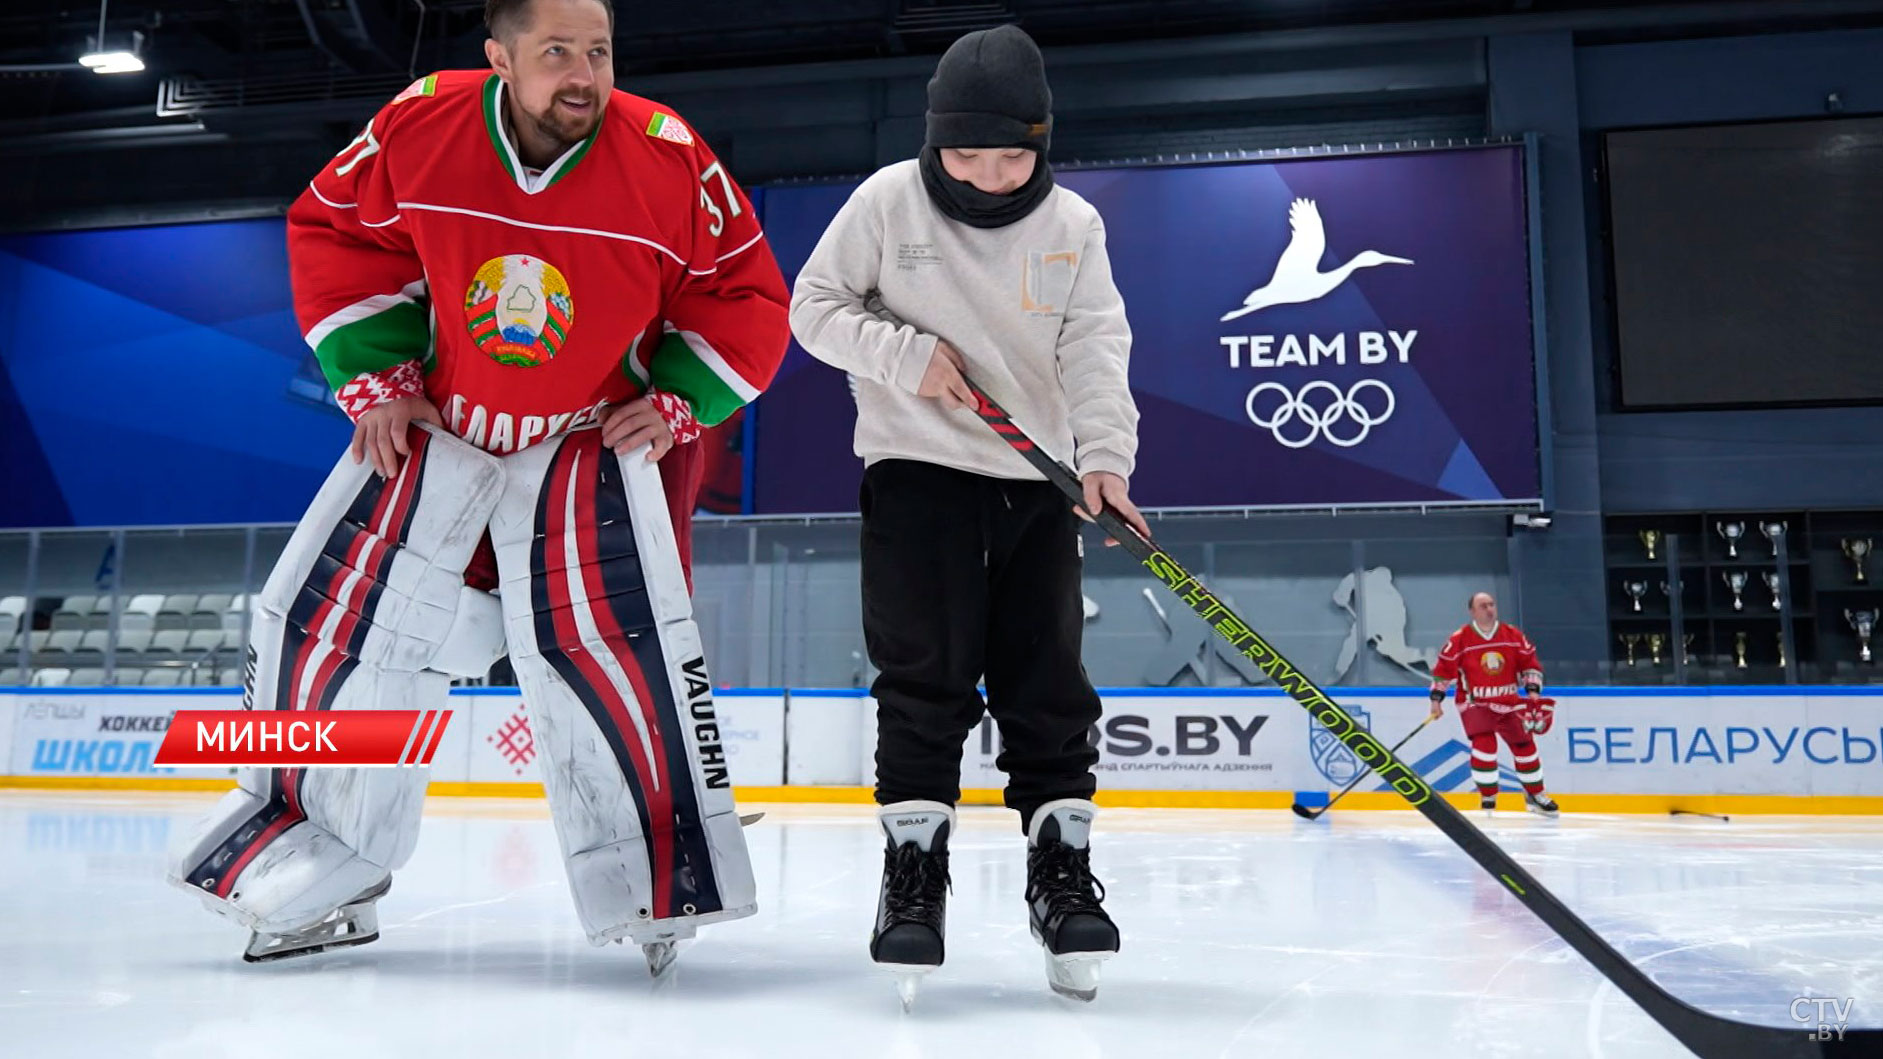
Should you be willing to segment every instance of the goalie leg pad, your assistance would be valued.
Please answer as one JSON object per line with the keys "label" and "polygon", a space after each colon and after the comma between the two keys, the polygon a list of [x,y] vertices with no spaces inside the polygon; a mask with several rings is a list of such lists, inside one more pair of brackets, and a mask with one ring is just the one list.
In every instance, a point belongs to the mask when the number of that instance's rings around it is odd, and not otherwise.
{"label": "goalie leg pad", "polygon": [[598,430],[583,430],[505,458],[508,485],[492,522],[511,657],[536,734],[539,758],[578,913],[592,942],[631,938],[641,944],[690,935],[699,924],[751,915],[756,910],[755,887],[714,711],[710,684],[657,469],[636,453],[623,461],[601,446]]}
{"label": "goalie leg pad", "polygon": [[208,909],[262,934],[285,934],[321,920],[341,904],[388,878],[389,867],[364,859],[322,827],[299,819],[287,798],[266,798],[241,787],[227,793],[219,804],[172,853],[172,880],[199,894]]}
{"label": "goalie leg pad", "polygon": [[[254,606],[243,707],[258,710],[443,709],[450,680],[435,667],[469,664],[501,639],[495,599],[466,597],[461,575],[502,490],[502,466],[494,457],[450,436],[424,428],[413,432],[413,450],[396,477],[380,480],[368,466],[343,457],[299,524]],[[201,894],[214,908],[263,932],[284,932],[315,922],[404,864],[415,844],[427,773],[418,769],[245,769],[238,774],[238,786],[176,850],[169,874],[172,882]]]}

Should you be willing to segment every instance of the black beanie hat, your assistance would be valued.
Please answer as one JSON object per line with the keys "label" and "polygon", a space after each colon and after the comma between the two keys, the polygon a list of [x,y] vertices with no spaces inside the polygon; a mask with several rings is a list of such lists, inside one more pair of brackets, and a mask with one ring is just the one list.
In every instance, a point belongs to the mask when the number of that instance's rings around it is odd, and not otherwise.
{"label": "black beanie hat", "polygon": [[1031,38],[1017,26],[1007,25],[967,34],[953,43],[942,57],[927,87],[926,147],[970,148],[1026,147],[1044,153],[1049,146],[1051,125],[1051,96],[1040,51]]}

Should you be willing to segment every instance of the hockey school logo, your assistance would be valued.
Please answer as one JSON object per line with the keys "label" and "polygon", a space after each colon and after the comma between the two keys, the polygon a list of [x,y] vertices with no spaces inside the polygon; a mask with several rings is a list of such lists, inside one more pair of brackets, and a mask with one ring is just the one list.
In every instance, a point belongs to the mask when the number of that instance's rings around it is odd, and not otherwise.
{"label": "hockey school logo", "polygon": [[[1358,775],[1362,767],[1356,755],[1329,729],[1317,721],[1310,723],[1308,732],[1310,756],[1317,770],[1332,784],[1343,787]],[[1359,726],[1370,730],[1370,715],[1363,708],[1343,707]]]}
{"label": "hockey school logo", "polygon": [[477,346],[498,363],[531,368],[551,361],[564,346],[575,315],[569,287],[562,273],[548,262],[530,256],[512,255],[487,261],[477,271],[464,300],[468,329]]}

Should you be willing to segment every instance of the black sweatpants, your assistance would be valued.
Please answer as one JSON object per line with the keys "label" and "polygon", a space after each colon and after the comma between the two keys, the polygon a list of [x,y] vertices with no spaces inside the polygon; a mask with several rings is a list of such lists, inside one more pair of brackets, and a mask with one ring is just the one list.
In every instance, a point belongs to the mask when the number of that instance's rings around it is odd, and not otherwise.
{"label": "black sweatpants", "polygon": [[[882,805],[917,798],[953,805],[958,799],[963,744],[986,711],[994,717],[1004,744],[996,764],[1008,775],[1005,803],[1020,812],[1024,829],[1036,807],[1059,798],[1090,798],[1097,787],[1091,769],[1098,756],[1087,737],[1102,708],[1080,660],[1083,623],[1078,519],[1066,498],[1052,483],[995,479],[918,461],[885,460],[866,469],[860,495],[862,607],[867,650],[880,674],[872,686],[878,707],[877,802]],[[985,676],[986,703],[976,688]]]}

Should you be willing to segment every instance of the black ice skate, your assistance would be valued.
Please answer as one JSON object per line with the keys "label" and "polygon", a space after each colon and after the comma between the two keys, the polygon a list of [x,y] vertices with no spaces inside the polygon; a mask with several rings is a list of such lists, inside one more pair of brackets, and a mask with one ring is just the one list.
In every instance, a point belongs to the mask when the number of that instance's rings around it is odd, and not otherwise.
{"label": "black ice skate", "polygon": [[263,962],[311,955],[335,949],[366,944],[378,939],[379,935],[375,902],[390,890],[389,877],[365,891],[318,922],[289,934],[266,934],[254,931],[243,957],[246,962]]}
{"label": "black ice skate", "polygon": [[1537,794],[1526,794],[1525,801],[1527,810],[1548,818],[1557,818],[1561,809],[1545,791]]}
{"label": "black ice skate", "polygon": [[1031,932],[1043,947],[1050,986],[1056,993],[1089,1002],[1096,997],[1100,964],[1120,949],[1120,933],[1101,905],[1104,891],[1091,872],[1089,837],[1096,806],[1088,800],[1066,799],[1046,803],[1035,812],[1029,830],[1028,883],[1026,894]]}
{"label": "black ice skate", "polygon": [[1480,803],[1481,811],[1488,817],[1495,813],[1497,801],[1497,796],[1494,794],[1490,795],[1481,795]]}
{"label": "black ice skate", "polygon": [[945,903],[949,884],[947,844],[955,820],[952,807],[933,801],[906,801],[880,807],[879,819],[887,838],[883,876],[876,921],[870,944],[871,958],[897,975],[898,989],[905,1011],[912,1007],[921,978],[943,963]]}

